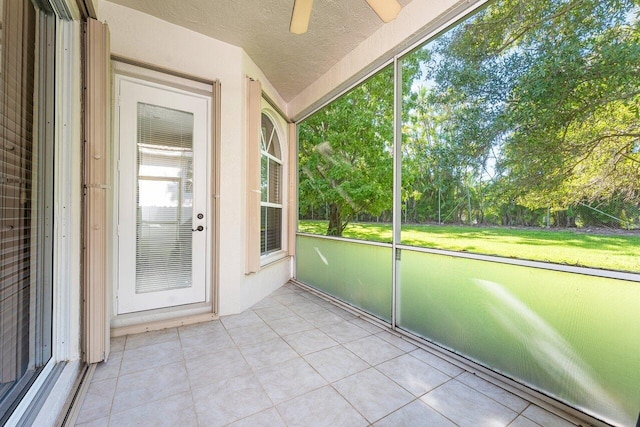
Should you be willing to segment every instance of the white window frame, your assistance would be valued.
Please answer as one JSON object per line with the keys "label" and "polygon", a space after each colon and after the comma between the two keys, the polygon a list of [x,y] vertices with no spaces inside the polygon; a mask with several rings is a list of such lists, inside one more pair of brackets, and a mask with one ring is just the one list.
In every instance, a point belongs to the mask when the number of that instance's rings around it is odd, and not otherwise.
{"label": "white window frame", "polygon": [[[280,155],[280,159],[274,156],[262,149],[262,136],[261,134],[260,161],[258,167],[262,168],[262,160],[263,156],[278,163],[281,167],[280,171],[279,190],[281,196],[280,203],[275,203],[260,201],[260,208],[265,207],[279,208],[281,212],[280,233],[280,248],[269,252],[263,253],[260,247],[260,265],[262,267],[280,260],[287,256],[287,241],[286,224],[287,212],[285,208],[287,205],[287,188],[284,184],[288,179],[286,166],[287,151],[285,133],[282,128],[283,119],[275,112],[270,109],[267,100],[262,100],[263,107],[261,111],[261,121],[264,114],[271,122],[273,126],[274,132],[277,135]],[[260,245],[263,239],[260,238]]]}

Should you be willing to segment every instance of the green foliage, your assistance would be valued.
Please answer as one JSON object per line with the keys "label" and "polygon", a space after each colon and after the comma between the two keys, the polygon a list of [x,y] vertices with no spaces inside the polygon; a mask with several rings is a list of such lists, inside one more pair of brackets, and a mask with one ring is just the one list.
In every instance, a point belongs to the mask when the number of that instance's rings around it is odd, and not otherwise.
{"label": "green foliage", "polygon": [[[566,227],[600,226],[638,228],[640,217],[640,11],[637,0],[495,0],[474,16],[401,59],[402,75],[402,184],[403,222],[408,223],[439,223]],[[392,201],[393,72],[390,66],[300,124],[300,217],[328,219],[327,235],[340,235],[351,221],[389,219]]]}
{"label": "green foliage", "polygon": [[[516,204],[534,211],[547,207],[558,210],[574,205],[606,199],[614,199],[637,205],[640,194],[640,121],[638,115],[640,100],[640,30],[637,5],[629,0],[502,0],[494,2],[472,18],[421,49],[429,52],[431,60],[422,64],[430,80],[415,82],[414,96],[404,96],[405,126],[408,130],[404,151],[414,151],[436,163],[428,167],[431,173],[448,182],[448,187],[467,188],[467,193],[475,193],[474,214],[467,215],[466,222],[484,222],[486,210],[496,213]],[[425,173],[412,172],[413,163],[426,162],[418,159],[403,169],[406,194],[429,194],[428,188],[421,192],[419,185],[442,189],[442,184],[424,179]],[[448,199],[460,199],[459,195],[447,195]]]}
{"label": "green foliage", "polygon": [[327,234],[340,236],[347,224],[358,214],[365,211],[373,216],[391,208],[392,202],[393,160],[392,154],[393,136],[393,68],[386,68],[344,96],[325,107],[304,121],[299,128],[299,159],[300,171],[299,196],[301,212],[322,208],[325,204],[329,219]]}

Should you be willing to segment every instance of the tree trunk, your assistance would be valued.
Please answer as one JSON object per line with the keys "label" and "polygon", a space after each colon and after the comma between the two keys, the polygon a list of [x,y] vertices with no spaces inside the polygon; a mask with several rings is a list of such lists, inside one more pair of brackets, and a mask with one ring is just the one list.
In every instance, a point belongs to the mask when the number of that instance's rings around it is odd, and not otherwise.
{"label": "tree trunk", "polygon": [[327,236],[334,236],[341,237],[343,229],[342,222],[340,207],[335,204],[329,204],[329,222],[327,232]]}
{"label": "tree trunk", "polygon": [[558,211],[553,214],[555,218],[555,226],[558,227],[574,228],[578,226],[575,221],[575,216],[571,214],[570,210],[565,210],[561,211]]}

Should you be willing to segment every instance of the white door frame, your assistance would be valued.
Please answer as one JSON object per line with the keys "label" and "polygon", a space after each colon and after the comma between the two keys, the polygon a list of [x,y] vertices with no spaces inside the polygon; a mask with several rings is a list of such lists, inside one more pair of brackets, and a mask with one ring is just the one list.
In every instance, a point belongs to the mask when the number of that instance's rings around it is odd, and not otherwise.
{"label": "white door frame", "polygon": [[[194,220],[193,226],[203,225],[206,230],[196,236],[203,239],[200,257],[195,256],[193,260],[194,271],[198,274],[200,286],[174,291],[163,292],[150,298],[150,294],[135,294],[135,285],[131,284],[132,274],[135,281],[135,219],[128,222],[128,229],[121,224],[116,227],[119,235],[117,243],[118,255],[117,291],[115,311],[118,315],[129,313],[207,302],[211,299],[210,284],[210,242],[212,227],[212,213],[208,201],[211,190],[210,186],[211,166],[209,161],[212,144],[211,119],[212,100],[210,95],[202,94],[198,91],[193,91],[123,74],[117,74],[115,79],[116,97],[116,147],[120,148],[120,136],[121,132],[120,113],[125,113],[124,109],[128,109],[128,116],[132,116],[131,107],[119,92],[121,88],[136,92],[136,98],[152,96],[150,103],[161,105],[156,96],[161,92],[171,101],[163,106],[180,110],[179,103],[193,101],[200,105],[205,105],[204,110],[194,118],[204,123],[206,143],[201,155],[205,158],[200,160],[204,165],[195,179],[205,186],[201,199],[194,208],[193,216],[202,211],[206,217],[200,221]],[[119,162],[117,170],[119,185],[116,197],[118,205],[122,197],[135,198],[135,186],[123,186],[124,182],[120,182],[120,173],[125,173],[121,169],[131,174],[131,165],[120,163],[128,160],[126,156],[119,152]],[[127,233],[128,245],[122,243],[123,233]],[[125,117],[125,120],[135,120],[135,110],[132,117]],[[117,212],[121,211],[127,207],[119,206]],[[183,105],[183,109],[187,109],[188,105]],[[133,231],[134,237],[128,236]],[[129,155],[129,163],[133,156]],[[198,281],[194,276],[194,284]]]}

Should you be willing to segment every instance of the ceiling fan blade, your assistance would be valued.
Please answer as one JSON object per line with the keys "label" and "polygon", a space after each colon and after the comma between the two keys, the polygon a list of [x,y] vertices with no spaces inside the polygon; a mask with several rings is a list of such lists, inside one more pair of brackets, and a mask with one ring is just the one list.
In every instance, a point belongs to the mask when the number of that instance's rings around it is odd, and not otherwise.
{"label": "ceiling fan blade", "polygon": [[380,18],[385,23],[389,22],[395,19],[401,9],[401,6],[397,0],[366,0],[369,5]]}
{"label": "ceiling fan blade", "polygon": [[308,28],[311,12],[312,10],[313,0],[295,0],[290,24],[290,32],[296,34],[302,34],[306,32]]}

